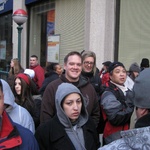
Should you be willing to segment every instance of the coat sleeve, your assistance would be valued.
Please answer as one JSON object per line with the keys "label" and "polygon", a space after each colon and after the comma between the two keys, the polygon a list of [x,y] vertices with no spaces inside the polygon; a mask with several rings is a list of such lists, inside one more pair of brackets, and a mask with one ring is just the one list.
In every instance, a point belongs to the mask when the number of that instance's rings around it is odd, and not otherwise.
{"label": "coat sleeve", "polygon": [[45,122],[54,116],[56,111],[55,108],[55,91],[53,87],[52,85],[51,87],[51,82],[46,88],[43,95],[41,106],[40,121],[40,123],[44,123]]}
{"label": "coat sleeve", "polygon": [[91,116],[97,128],[99,122],[100,116],[100,109],[98,100],[96,97],[94,104],[94,106],[92,111]]}
{"label": "coat sleeve", "polygon": [[[42,130],[38,128],[36,132],[35,133],[35,137],[38,143],[40,150],[46,150],[47,149],[45,141],[45,136],[43,136],[42,131]],[[41,130],[41,131],[40,132],[40,130]]]}
{"label": "coat sleeve", "polygon": [[35,75],[34,80],[36,83],[38,87],[38,91],[41,87],[45,77],[44,76],[44,69],[42,67],[38,66],[34,71],[35,71]]}
{"label": "coat sleeve", "polygon": [[93,86],[91,85],[93,84],[89,84],[86,88],[86,90],[84,90],[84,94],[83,94],[86,100],[87,105],[87,109],[88,113],[92,118],[97,128],[99,122],[100,116],[100,109],[99,104],[98,97],[95,91]]}
{"label": "coat sleeve", "polygon": [[106,114],[107,118],[112,125],[117,126],[123,125],[128,122],[129,122],[130,119],[134,109],[133,105],[128,105],[128,104],[127,102],[125,107],[123,104],[121,104],[119,100],[117,100],[113,93],[109,91],[107,91],[102,94],[101,103],[103,109]]}

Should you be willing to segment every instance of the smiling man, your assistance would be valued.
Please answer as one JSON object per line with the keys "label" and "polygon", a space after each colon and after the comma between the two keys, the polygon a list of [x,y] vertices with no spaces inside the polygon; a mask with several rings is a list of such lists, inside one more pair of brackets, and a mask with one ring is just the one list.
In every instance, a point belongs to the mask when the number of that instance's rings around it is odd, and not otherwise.
{"label": "smiling man", "polygon": [[[41,108],[41,114],[40,119],[41,123],[43,123],[47,121],[51,118],[53,118],[56,113],[55,102],[55,94],[57,89],[60,84],[64,82],[71,83],[80,89],[81,93],[82,93],[86,100],[87,109],[88,113],[92,118],[94,121],[96,126],[98,125],[100,113],[97,95],[93,87],[88,81],[89,80],[81,76],[82,64],[82,58],[80,53],[75,51],[74,51],[67,54],[64,59],[64,66],[65,74],[62,74],[59,79],[57,79],[49,84],[46,88],[44,93],[43,96]],[[67,90],[69,89],[65,89],[63,90]]]}
{"label": "smiling man", "polygon": [[109,66],[110,80],[108,83],[108,87],[107,87],[102,95],[101,100],[101,104],[103,112],[103,116],[106,123],[105,125],[103,137],[104,137],[104,144],[107,144],[117,139],[121,138],[120,133],[120,131],[124,130],[128,130],[129,128],[130,119],[134,108],[133,106],[132,97],[132,93],[128,88],[124,86],[124,84],[126,80],[127,75],[126,70],[124,66],[121,62],[114,62]]}

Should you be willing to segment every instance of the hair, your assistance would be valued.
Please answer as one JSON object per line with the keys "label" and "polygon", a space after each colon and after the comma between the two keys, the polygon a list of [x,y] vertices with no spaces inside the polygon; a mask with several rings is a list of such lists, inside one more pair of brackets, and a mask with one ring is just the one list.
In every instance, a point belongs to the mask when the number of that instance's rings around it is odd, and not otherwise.
{"label": "hair", "polygon": [[[14,81],[13,94],[14,92],[15,98],[16,103],[27,109],[31,115],[32,117],[34,109],[35,105],[31,92],[31,87],[32,89],[31,85],[28,85],[23,79],[19,77],[16,77]],[[21,95],[19,95],[16,93],[15,86],[15,80],[18,78],[21,80]],[[30,78],[27,76],[29,79],[30,82]]]}
{"label": "hair", "polygon": [[95,76],[96,70],[96,56],[94,52],[90,51],[84,51],[82,54],[82,58],[83,62],[86,58],[91,57],[95,58],[94,59],[93,72]]}
{"label": "hair", "polygon": [[85,53],[85,50],[84,50],[82,50],[80,54],[82,55],[84,51]]}
{"label": "hair", "polygon": [[29,57],[33,57],[37,59],[38,61],[38,56],[36,55],[32,55]]}
{"label": "hair", "polygon": [[69,57],[73,55],[76,55],[80,57],[82,61],[81,53],[80,55],[80,53],[76,51],[73,51],[69,53],[65,56],[64,61],[64,63],[67,63]]}
{"label": "hair", "polygon": [[21,65],[18,58],[14,58],[10,60],[14,62],[14,67],[11,67],[9,73],[10,77],[12,75],[17,75],[19,73],[24,71],[24,70]]}
{"label": "hair", "polygon": [[3,93],[3,87],[1,79],[0,80],[0,89]]}
{"label": "hair", "polygon": [[134,81],[136,77],[135,76],[134,72],[133,71],[129,71],[128,74],[129,77]]}
{"label": "hair", "polygon": [[56,71],[56,66],[60,64],[58,63],[52,63],[46,67],[46,71],[48,72],[52,71]]}

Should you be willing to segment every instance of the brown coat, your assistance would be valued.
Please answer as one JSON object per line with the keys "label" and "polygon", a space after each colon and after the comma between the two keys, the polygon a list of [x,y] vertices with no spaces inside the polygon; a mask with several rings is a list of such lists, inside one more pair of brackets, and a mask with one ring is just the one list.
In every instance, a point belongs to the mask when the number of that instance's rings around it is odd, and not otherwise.
{"label": "brown coat", "polygon": [[[69,82],[65,77],[65,75],[61,75],[61,77],[52,82],[47,86],[43,96],[41,107],[40,121],[41,123],[45,122],[51,118],[56,114],[55,101],[55,94],[58,87],[61,83],[66,82],[70,83]],[[92,117],[97,127],[99,120],[100,116],[100,112],[98,100],[97,95],[93,87],[88,81],[87,79],[81,76],[79,80],[79,82],[77,86],[85,98],[86,101],[88,114]],[[63,89],[66,90],[68,89]]]}

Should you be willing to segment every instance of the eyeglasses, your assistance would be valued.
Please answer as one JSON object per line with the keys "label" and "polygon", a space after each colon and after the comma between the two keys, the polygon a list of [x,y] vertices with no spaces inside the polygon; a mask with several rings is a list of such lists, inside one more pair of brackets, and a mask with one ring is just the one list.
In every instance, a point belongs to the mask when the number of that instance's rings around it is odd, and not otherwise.
{"label": "eyeglasses", "polygon": [[84,64],[87,65],[94,65],[94,62],[85,61]]}

